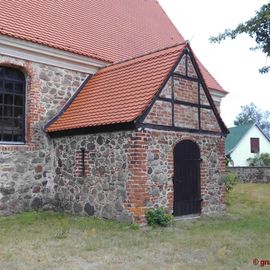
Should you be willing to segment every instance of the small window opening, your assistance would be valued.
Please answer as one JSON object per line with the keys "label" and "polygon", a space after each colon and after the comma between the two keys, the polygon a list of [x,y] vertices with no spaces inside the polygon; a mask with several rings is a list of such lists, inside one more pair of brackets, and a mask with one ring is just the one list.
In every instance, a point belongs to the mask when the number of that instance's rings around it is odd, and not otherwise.
{"label": "small window opening", "polygon": [[19,70],[14,68],[4,67],[0,67],[0,142],[25,142],[25,78],[23,73]]}
{"label": "small window opening", "polygon": [[81,155],[82,161],[81,159],[82,165],[82,169],[81,176],[84,177],[85,175],[85,148],[81,148]]}
{"label": "small window opening", "polygon": [[259,138],[250,138],[250,141],[251,153],[259,153],[260,151],[260,143]]}

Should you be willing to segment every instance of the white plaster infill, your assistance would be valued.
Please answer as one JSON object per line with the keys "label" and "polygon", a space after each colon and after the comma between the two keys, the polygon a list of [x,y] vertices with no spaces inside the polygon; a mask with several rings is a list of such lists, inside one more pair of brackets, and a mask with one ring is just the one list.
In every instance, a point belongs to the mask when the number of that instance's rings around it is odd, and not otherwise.
{"label": "white plaster infill", "polygon": [[223,93],[217,90],[210,88],[209,89],[209,90],[214,101],[219,102],[221,102],[221,99],[227,95],[227,93]]}
{"label": "white plaster infill", "polygon": [[90,58],[88,57],[75,54],[61,50],[56,49],[45,46],[22,40],[5,36],[0,34],[0,54],[12,57],[14,57],[30,61],[54,66],[72,70],[90,74],[96,73],[99,69],[104,67],[108,65],[108,63]]}

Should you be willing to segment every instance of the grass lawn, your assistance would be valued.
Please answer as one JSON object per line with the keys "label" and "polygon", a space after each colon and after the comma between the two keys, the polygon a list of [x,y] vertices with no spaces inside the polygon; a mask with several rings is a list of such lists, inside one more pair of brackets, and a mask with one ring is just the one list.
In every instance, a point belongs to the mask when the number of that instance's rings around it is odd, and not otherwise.
{"label": "grass lawn", "polygon": [[46,212],[34,213],[26,213],[10,217],[0,217],[0,270],[13,270],[18,269],[22,270],[57,269],[69,270],[92,269],[164,269],[168,270],[173,269],[257,269],[261,266],[253,266],[252,260],[256,258],[270,260],[270,184],[238,184],[228,198],[229,206],[226,216],[211,218],[204,217],[194,221],[178,221],[172,227],[159,229],[145,228],[138,229],[134,224],[130,226],[110,221],[106,221],[94,218],[75,217]]}

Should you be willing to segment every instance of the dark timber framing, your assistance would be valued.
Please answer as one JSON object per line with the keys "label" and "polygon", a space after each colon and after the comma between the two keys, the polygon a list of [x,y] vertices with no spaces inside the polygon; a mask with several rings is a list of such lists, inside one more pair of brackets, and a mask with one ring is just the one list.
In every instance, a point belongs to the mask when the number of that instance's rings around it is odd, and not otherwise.
{"label": "dark timber framing", "polygon": [[[201,74],[194,57],[190,47],[187,45],[183,52],[180,56],[173,68],[168,77],[164,82],[153,100],[151,104],[145,112],[140,116],[136,122],[136,127],[139,128],[139,127],[163,130],[180,131],[193,133],[197,133],[217,135],[224,135],[228,134],[227,128],[223,122],[217,110],[207,87]],[[172,115],[172,127],[168,126],[153,124],[143,123],[149,113],[157,100],[171,103]],[[175,77],[199,83],[198,84],[198,104],[175,99],[174,78]],[[198,109],[198,129],[193,129],[175,126],[175,111],[174,113],[175,104],[199,108]],[[208,130],[203,130],[201,127],[201,109],[212,110],[219,125],[221,129],[221,132],[217,132]],[[169,98],[161,97],[160,95],[165,86],[168,82],[171,77],[171,99]],[[180,74],[174,71],[184,56],[185,58],[185,75]],[[198,77],[196,78],[189,76],[188,71],[188,56],[192,64]],[[208,101],[210,105],[201,104],[201,86],[202,86]]]}
{"label": "dark timber framing", "polygon": [[200,70],[197,64],[191,48],[188,43],[187,47],[191,61],[197,74],[205,93],[209,103],[213,110],[215,116],[219,124],[221,129],[225,136],[229,133],[229,132],[220,115],[215,105],[210,93],[204,80]]}
{"label": "dark timber framing", "polygon": [[207,105],[200,104],[188,102],[185,101],[175,100],[163,97],[158,97],[158,99],[156,100],[158,100],[171,103],[182,105],[194,107],[207,109],[212,110],[212,107]]}
{"label": "dark timber framing", "polygon": [[187,58],[187,54],[186,51],[184,56],[185,58],[185,76],[188,77],[188,63]]}
{"label": "dark timber framing", "polygon": [[98,126],[85,127],[74,129],[64,130],[52,132],[49,132],[50,137],[54,138],[61,137],[69,136],[84,135],[89,134],[104,133],[122,131],[131,131],[136,129],[134,122],[130,122],[128,123],[121,123]]}
{"label": "dark timber framing", "polygon": [[142,125],[141,123],[141,127],[145,128],[161,130],[168,131],[173,131],[193,133],[198,133],[202,134],[215,135],[220,136],[225,135],[221,132],[218,132],[206,130],[202,130],[198,131],[198,129],[186,128],[173,126],[169,126],[154,124],[143,123]]}
{"label": "dark timber framing", "polygon": [[198,82],[199,80],[199,79],[192,77],[191,77],[187,75],[183,75],[176,72],[173,72],[172,75],[176,77],[178,77],[182,79],[190,80],[191,81]]}
{"label": "dark timber framing", "polygon": [[[83,134],[91,134],[103,132],[112,132],[130,130],[135,130],[140,128],[144,129],[146,128],[160,130],[184,132],[222,136],[228,134],[227,128],[221,118],[215,106],[214,102],[203,78],[189,45],[187,44],[185,48],[176,61],[167,77],[163,82],[156,94],[154,96],[150,104],[138,118],[131,122],[112,124],[108,125],[87,127],[53,132],[48,132],[51,137],[71,136]],[[144,121],[157,100],[171,103],[172,113],[172,126],[144,123]],[[194,107],[198,108],[198,122],[199,124],[198,129],[179,127],[175,126],[175,114],[174,110],[175,104]],[[198,84],[198,104],[175,99],[175,92],[174,78],[176,77],[192,81],[199,83]],[[219,124],[221,131],[219,132],[207,130],[203,130],[201,127],[201,108],[205,109],[212,110]],[[58,119],[64,112],[91,77],[90,75],[78,90],[75,95],[71,98],[58,115],[51,120],[45,127],[45,131],[50,124]],[[171,78],[171,98],[159,97],[162,91]],[[185,58],[185,76],[174,71],[184,56]],[[198,78],[190,77],[188,74],[188,57],[189,55],[190,61],[193,65]],[[201,89],[203,89],[210,105],[211,106],[201,104]]]}
{"label": "dark timber framing", "polygon": [[168,82],[172,75],[174,71],[180,62],[182,58],[185,54],[185,50],[187,49],[184,49],[184,52],[181,53],[173,67],[172,70],[162,84],[154,97],[151,102],[151,103],[147,109],[135,120],[135,124],[138,129],[144,121],[148,114],[151,110],[155,103],[158,98],[159,98],[160,94]]}
{"label": "dark timber framing", "polygon": [[[172,116],[172,126],[175,126],[175,120],[174,109],[175,105],[174,107],[175,102],[174,87],[174,79],[172,75],[171,78],[171,94],[172,98],[171,100]],[[159,98],[161,98],[160,96]]]}
{"label": "dark timber framing", "polygon": [[200,86],[200,82],[198,82],[198,116],[199,130],[201,130],[201,108],[205,108],[205,106],[201,105],[201,95]]}

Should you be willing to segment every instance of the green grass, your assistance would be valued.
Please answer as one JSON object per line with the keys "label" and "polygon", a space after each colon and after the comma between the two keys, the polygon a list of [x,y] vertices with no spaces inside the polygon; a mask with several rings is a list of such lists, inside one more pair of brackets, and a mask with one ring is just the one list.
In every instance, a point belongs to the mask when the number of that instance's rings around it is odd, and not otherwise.
{"label": "green grass", "polygon": [[228,209],[227,214],[221,217],[210,218],[204,217],[194,221],[177,221],[173,226],[166,228],[139,228],[135,225],[130,226],[112,221],[107,221],[97,218],[77,217],[47,212],[31,212],[9,217],[0,217],[0,269],[7,270],[12,269],[28,270],[51,269],[136,269],[187,269],[258,269],[260,266],[253,266],[252,262],[253,258],[270,259],[270,185],[264,184],[238,184],[228,196]]}

